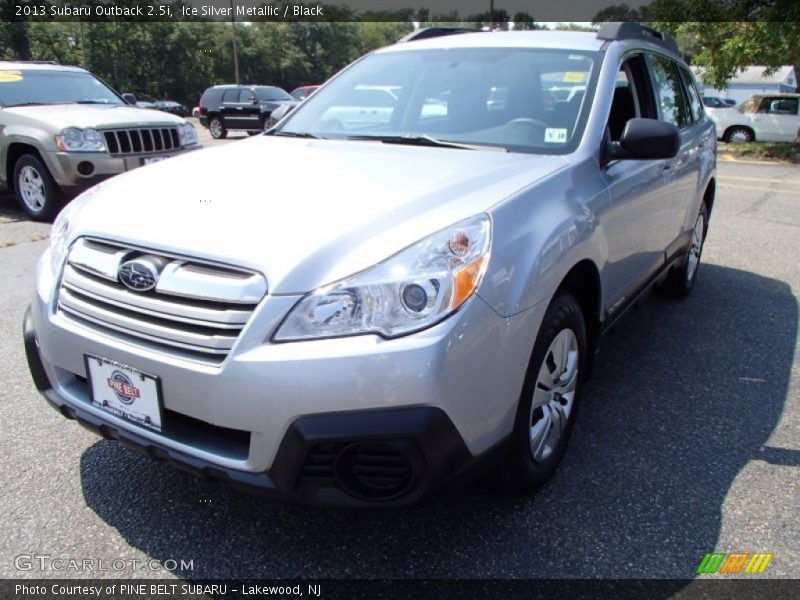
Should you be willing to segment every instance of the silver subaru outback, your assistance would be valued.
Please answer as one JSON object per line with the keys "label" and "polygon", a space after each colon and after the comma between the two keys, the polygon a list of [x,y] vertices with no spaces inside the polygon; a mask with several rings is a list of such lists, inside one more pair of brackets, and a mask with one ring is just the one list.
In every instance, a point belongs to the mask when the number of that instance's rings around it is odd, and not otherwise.
{"label": "silver subaru outback", "polygon": [[650,287],[684,298],[695,282],[715,192],[715,133],[695,84],[672,39],[633,23],[610,23],[596,33],[536,32],[452,32],[427,29],[355,61],[265,135],[171,159],[109,179],[80,196],[59,215],[36,273],[36,293],[23,325],[29,366],[38,389],[63,415],[125,445],[199,476],[227,481],[237,487],[321,506],[395,506],[411,504],[499,463],[508,485],[519,491],[533,491],[551,476],[563,456],[599,338]]}

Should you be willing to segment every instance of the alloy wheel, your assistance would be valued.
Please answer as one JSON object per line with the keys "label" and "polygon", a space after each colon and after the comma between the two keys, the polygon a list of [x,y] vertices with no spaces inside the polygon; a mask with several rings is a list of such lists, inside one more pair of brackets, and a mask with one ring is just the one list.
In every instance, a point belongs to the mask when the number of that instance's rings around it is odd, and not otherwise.
{"label": "alloy wheel", "polygon": [[572,329],[563,329],[552,341],[547,351],[539,372],[534,390],[529,421],[529,430],[530,452],[535,462],[543,462],[553,453],[567,426],[569,417],[573,407],[578,379],[579,348],[577,338]]}

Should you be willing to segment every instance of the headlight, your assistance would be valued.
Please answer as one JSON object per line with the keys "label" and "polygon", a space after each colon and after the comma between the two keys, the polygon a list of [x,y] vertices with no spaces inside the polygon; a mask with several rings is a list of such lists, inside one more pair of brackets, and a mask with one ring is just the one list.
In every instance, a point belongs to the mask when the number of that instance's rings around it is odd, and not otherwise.
{"label": "headlight", "polygon": [[283,341],[346,336],[367,333],[375,333],[388,338],[424,329],[437,323],[458,309],[478,288],[488,262],[492,222],[486,214],[465,220],[423,239],[374,267],[353,276],[312,292],[299,301],[279,328],[273,339]]}
{"label": "headlight", "polygon": [[97,152],[102,152],[106,149],[101,135],[97,130],[91,129],[84,130],[76,128],[67,128],[55,137],[56,144],[59,150],[66,151]]}
{"label": "headlight", "polygon": [[186,146],[193,145],[198,143],[198,139],[196,131],[194,127],[191,123],[186,122],[179,125],[178,129],[180,138],[181,145]]}
{"label": "headlight", "polygon": [[83,207],[97,192],[103,184],[100,184],[91,188],[68,203],[61,211],[56,218],[51,229],[50,239],[51,269],[54,274],[57,274],[60,270],[67,251],[72,226],[78,213]]}

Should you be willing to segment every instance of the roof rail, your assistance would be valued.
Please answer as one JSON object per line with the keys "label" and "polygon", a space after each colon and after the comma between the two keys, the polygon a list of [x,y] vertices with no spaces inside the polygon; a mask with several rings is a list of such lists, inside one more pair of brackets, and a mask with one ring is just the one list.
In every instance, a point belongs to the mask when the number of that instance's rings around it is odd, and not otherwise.
{"label": "roof rail", "polygon": [[481,32],[481,29],[456,27],[452,28],[442,27],[431,27],[415,31],[400,39],[397,43],[402,43],[457,34]]}
{"label": "roof rail", "polygon": [[649,27],[644,26],[637,22],[607,22],[602,25],[599,30],[596,37],[601,40],[614,41],[630,39],[638,39],[648,41],[660,46],[676,54],[680,54],[677,44],[674,38],[667,34],[655,30]]}

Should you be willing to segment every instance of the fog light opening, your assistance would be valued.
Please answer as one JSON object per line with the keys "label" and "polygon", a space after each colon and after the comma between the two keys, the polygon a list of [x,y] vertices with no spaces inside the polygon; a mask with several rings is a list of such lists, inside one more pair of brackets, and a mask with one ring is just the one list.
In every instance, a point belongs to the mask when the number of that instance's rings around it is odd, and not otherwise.
{"label": "fog light opening", "polygon": [[83,176],[88,176],[93,175],[95,168],[92,162],[86,161],[81,161],[77,166],[78,172]]}
{"label": "fog light opening", "polygon": [[411,492],[413,478],[413,466],[408,454],[401,449],[402,445],[382,442],[358,442],[345,447],[336,458],[335,475],[339,487],[349,494],[359,498],[376,501],[396,499]]}

